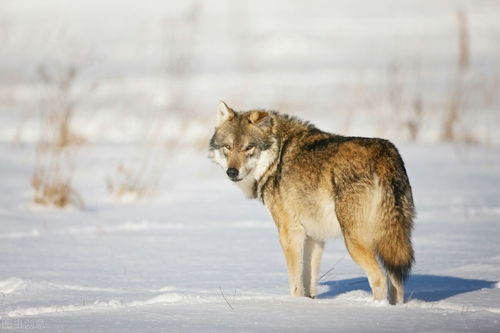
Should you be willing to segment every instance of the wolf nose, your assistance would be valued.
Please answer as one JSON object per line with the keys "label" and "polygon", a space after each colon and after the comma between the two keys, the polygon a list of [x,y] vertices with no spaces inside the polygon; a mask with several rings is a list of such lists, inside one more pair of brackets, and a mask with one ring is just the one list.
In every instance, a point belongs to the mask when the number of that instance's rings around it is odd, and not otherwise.
{"label": "wolf nose", "polygon": [[231,178],[236,178],[238,176],[239,172],[236,168],[228,168],[226,172],[227,175]]}

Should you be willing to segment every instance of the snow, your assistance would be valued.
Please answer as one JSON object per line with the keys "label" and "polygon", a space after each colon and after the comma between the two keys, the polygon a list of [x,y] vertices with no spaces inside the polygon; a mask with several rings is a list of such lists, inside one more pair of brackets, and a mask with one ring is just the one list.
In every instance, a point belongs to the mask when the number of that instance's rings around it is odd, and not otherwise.
{"label": "snow", "polygon": [[13,292],[24,287],[25,283],[21,280],[16,278],[13,278],[1,281],[0,282],[0,292],[3,294],[8,294]]}
{"label": "snow", "polygon": [[[6,0],[0,3],[0,269],[0,329],[63,332],[115,332],[138,331],[197,332],[499,332],[500,323],[500,104],[499,1],[479,0],[283,1],[164,1],[116,1]],[[397,306],[372,300],[366,276],[349,256],[341,239],[328,241],[322,262],[319,296],[314,300],[289,296],[286,268],[273,221],[261,203],[247,199],[206,156],[207,142],[216,120],[215,106],[222,99],[238,109],[264,107],[284,111],[312,121],[322,129],[352,135],[385,137],[397,144],[406,163],[418,211],[413,238],[417,261],[405,287],[405,304]],[[30,187],[40,138],[42,102],[57,96],[57,84],[45,84],[37,73],[40,64],[62,76],[72,64],[81,70],[67,98],[75,103],[71,128],[85,143],[68,149],[68,171],[85,207],[54,208],[35,205]],[[480,144],[442,143],[439,138],[456,75],[458,10],[467,14],[471,49],[457,131],[461,137]],[[130,194],[118,199],[108,192],[107,183],[121,179],[117,166],[123,165],[129,170],[144,170],[144,179],[152,194],[142,199]],[[422,97],[423,113],[417,142],[409,142],[407,123],[417,96]],[[183,74],[167,72],[170,61],[192,59]],[[186,44],[171,37],[168,32],[175,31]],[[399,103],[399,112],[390,111]]]}
{"label": "snow", "polygon": [[161,183],[162,193],[149,200],[123,202],[106,197],[104,181],[110,155],[136,148],[129,146],[102,145],[84,148],[85,153],[79,152],[78,165],[93,164],[93,168],[80,170],[74,179],[86,204],[86,209],[37,209],[25,204],[30,199],[25,185],[31,171],[27,158],[32,153],[30,145],[16,147],[2,144],[2,175],[9,175],[0,202],[2,220],[0,265],[1,320],[4,325],[29,323],[33,319],[49,332],[154,330],[202,332],[246,331],[403,331],[497,331],[500,318],[500,248],[498,241],[500,210],[499,199],[500,149],[491,147],[452,145],[400,145],[413,186],[418,213],[413,237],[416,253],[416,264],[406,286],[406,304],[397,307],[372,300],[366,277],[349,257],[341,240],[328,241],[322,264],[319,298],[313,300],[289,297],[286,271],[273,222],[259,202],[245,199],[238,189],[226,179],[223,172],[206,158],[206,153],[195,150],[171,157]]}

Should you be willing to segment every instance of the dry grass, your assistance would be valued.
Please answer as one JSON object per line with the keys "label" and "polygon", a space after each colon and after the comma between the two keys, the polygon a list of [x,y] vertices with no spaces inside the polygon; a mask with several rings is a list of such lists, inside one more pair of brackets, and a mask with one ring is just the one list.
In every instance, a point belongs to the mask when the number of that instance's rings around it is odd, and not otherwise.
{"label": "dry grass", "polygon": [[107,177],[105,180],[108,191],[112,196],[119,198],[130,198],[141,199],[153,195],[156,191],[167,163],[167,145],[162,143],[160,139],[161,132],[164,127],[164,115],[160,114],[147,131],[146,138],[135,155],[126,162],[119,162],[112,175]]}
{"label": "dry grass", "polygon": [[[415,81],[414,85],[405,85],[401,68],[397,63],[393,63],[388,70],[389,76],[387,94],[391,122],[396,125],[398,129],[403,129],[409,141],[413,142],[417,140],[420,132],[423,121],[424,107],[424,102],[422,90],[422,85],[420,81],[420,68],[417,61],[407,73],[407,82]],[[384,127],[384,132],[387,130]]]}
{"label": "dry grass", "polygon": [[42,65],[38,67],[38,74],[47,89],[41,104],[39,138],[36,144],[36,160],[32,177],[30,181],[32,189],[34,190],[33,199],[37,204],[62,208],[72,204],[79,208],[83,208],[84,204],[81,197],[72,185],[73,167],[71,161],[71,153],[73,148],[85,142],[82,137],[74,133],[71,125],[75,110],[76,100],[72,91],[79,73],[79,67],[74,65],[59,68]]}
{"label": "dry grass", "polygon": [[406,122],[406,124],[408,131],[410,141],[414,142],[417,141],[418,136],[422,125],[423,107],[423,98],[419,95],[415,95],[413,102],[413,111],[410,118]]}
{"label": "dry grass", "polygon": [[53,206],[61,208],[69,205],[73,205],[79,208],[83,208],[84,204],[81,197],[72,186],[72,174],[68,155],[61,154],[59,150],[43,151],[38,150],[37,155],[38,156],[33,175],[31,179],[31,185],[34,191],[33,199],[35,203],[47,206]]}
{"label": "dry grass", "polygon": [[151,164],[150,159],[146,157],[147,162],[138,167],[126,166],[122,162],[118,164],[113,175],[106,178],[106,185],[109,193],[118,198],[128,198],[141,199],[150,196],[155,193],[158,183],[161,177],[161,173],[157,173],[150,171],[147,164]]}
{"label": "dry grass", "polygon": [[32,179],[31,184],[35,192],[34,197],[34,201],[35,203],[47,206],[53,206],[61,208],[71,204],[79,208],[83,208],[83,201],[76,191],[72,188],[70,179],[61,179],[56,175],[55,177],[51,177],[43,172],[39,171],[35,173]]}
{"label": "dry grass", "polygon": [[459,138],[457,131],[457,127],[464,111],[465,100],[464,96],[466,91],[465,86],[465,77],[469,68],[470,60],[469,34],[468,30],[467,17],[463,11],[459,11],[457,14],[458,56],[456,69],[455,79],[452,85],[451,91],[442,128],[441,137],[442,141],[463,141],[463,137]]}
{"label": "dry grass", "polygon": [[42,103],[42,126],[51,129],[43,135],[51,135],[49,142],[50,145],[55,145],[60,149],[74,145],[81,145],[84,141],[83,137],[74,132],[72,125],[72,121],[77,103],[77,99],[74,96],[73,90],[80,70],[79,66],[73,64],[66,67],[61,68],[53,66],[41,65],[38,68],[38,74],[47,88],[47,92]]}

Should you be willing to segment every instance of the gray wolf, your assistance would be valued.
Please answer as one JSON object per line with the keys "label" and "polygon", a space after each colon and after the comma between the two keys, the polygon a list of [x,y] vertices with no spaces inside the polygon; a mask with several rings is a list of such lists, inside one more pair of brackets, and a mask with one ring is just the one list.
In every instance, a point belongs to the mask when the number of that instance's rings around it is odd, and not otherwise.
{"label": "gray wolf", "polygon": [[411,236],[415,212],[410,185],[402,158],[394,145],[386,140],[375,138],[347,137],[321,131],[311,124],[278,112],[262,110],[235,111],[222,101],[217,108],[218,122],[209,145],[209,157],[223,168],[230,180],[240,187],[248,198],[259,198],[270,212],[278,230],[280,243],[287,263],[291,295],[315,298],[320,262],[326,240],[341,235],[352,258],[366,273],[375,301],[388,299],[390,304],[402,303],[404,299],[404,282],[410,271],[414,258]]}

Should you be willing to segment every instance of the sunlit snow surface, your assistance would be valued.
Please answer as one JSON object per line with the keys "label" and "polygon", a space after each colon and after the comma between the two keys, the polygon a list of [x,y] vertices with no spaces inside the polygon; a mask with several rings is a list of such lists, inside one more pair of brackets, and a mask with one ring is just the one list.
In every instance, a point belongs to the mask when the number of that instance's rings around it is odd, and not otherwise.
{"label": "sunlit snow surface", "polygon": [[109,198],[104,183],[113,156],[135,148],[127,146],[106,145],[80,148],[76,163],[83,166],[93,164],[89,169],[82,168],[75,175],[75,183],[86,203],[85,210],[40,208],[31,204],[27,184],[31,171],[30,162],[33,152],[29,146],[15,147],[3,144],[1,148],[3,185],[0,201],[2,228],[0,235],[0,264],[1,320],[3,325],[38,325],[51,332],[86,331],[101,332],[149,330],[215,332],[226,331],[383,331],[497,331],[500,318],[500,246],[498,242],[500,227],[499,148],[448,146],[403,145],[401,149],[413,187],[418,214],[413,238],[416,252],[416,264],[406,286],[406,303],[396,307],[372,300],[366,278],[349,257],[340,239],[328,242],[322,264],[319,298],[314,300],[288,297],[287,275],[273,222],[259,202],[246,200],[217,167],[207,160],[204,153],[188,152],[173,157],[167,167],[157,195],[150,200],[123,202]]}

